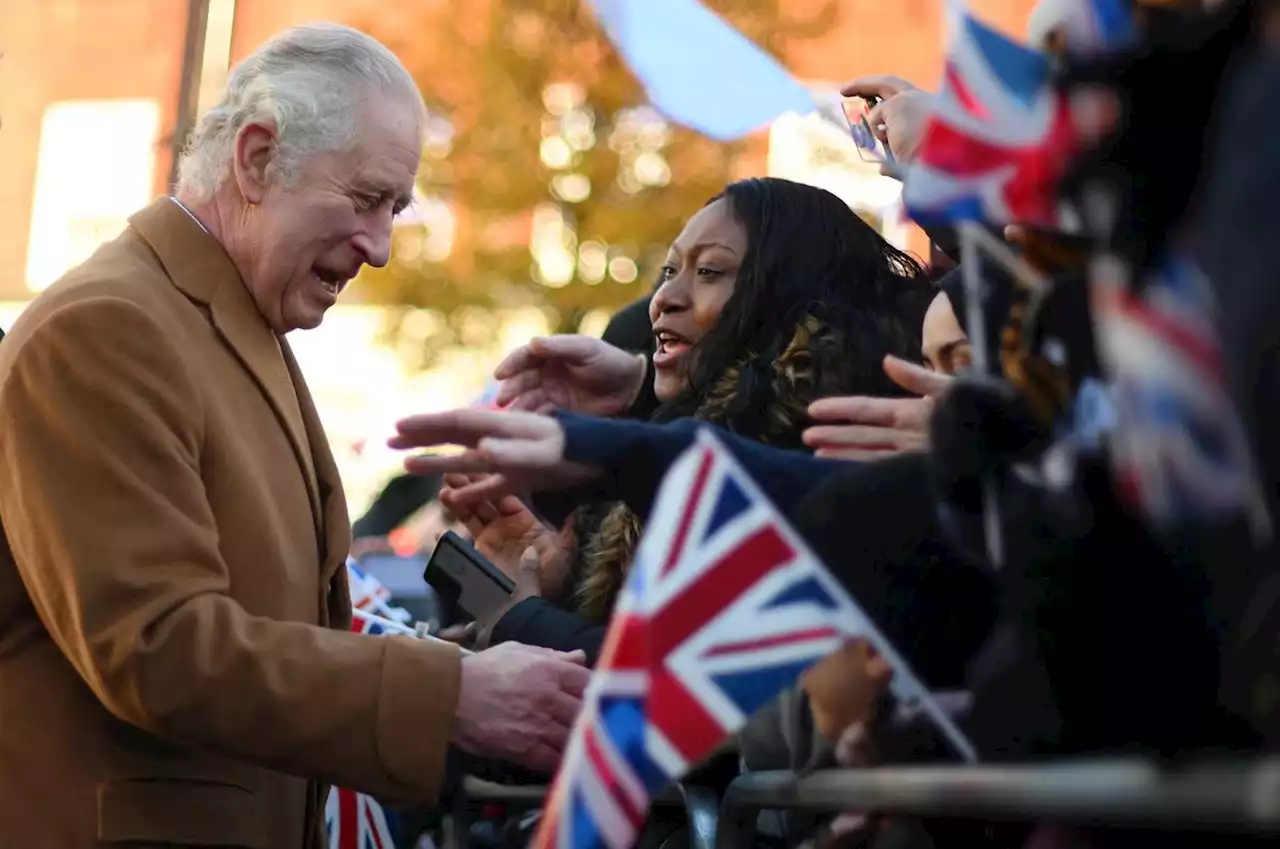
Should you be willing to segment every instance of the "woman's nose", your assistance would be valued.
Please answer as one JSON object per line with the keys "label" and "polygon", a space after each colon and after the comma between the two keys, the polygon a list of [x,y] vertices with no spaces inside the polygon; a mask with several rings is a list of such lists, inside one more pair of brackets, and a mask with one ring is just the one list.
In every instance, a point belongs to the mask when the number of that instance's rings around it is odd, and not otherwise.
{"label": "woman's nose", "polygon": [[652,310],[655,318],[664,314],[685,309],[688,305],[688,297],[687,286],[682,279],[683,275],[678,274],[669,278],[660,285],[652,300]]}

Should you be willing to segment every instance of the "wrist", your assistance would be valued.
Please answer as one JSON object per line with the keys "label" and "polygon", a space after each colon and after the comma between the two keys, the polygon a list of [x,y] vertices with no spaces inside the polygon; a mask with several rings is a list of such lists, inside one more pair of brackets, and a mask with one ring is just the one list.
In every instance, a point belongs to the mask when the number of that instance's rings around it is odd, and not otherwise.
{"label": "wrist", "polygon": [[636,373],[632,379],[632,385],[623,410],[629,409],[636,404],[644,388],[645,379],[648,373],[648,355],[644,353],[637,353],[633,357],[636,367]]}

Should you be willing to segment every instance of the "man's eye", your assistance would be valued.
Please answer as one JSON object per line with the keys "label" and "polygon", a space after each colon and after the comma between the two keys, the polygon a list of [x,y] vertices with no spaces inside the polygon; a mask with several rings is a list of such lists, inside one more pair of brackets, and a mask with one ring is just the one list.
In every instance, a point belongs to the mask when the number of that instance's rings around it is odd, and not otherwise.
{"label": "man's eye", "polygon": [[376,208],[382,200],[375,196],[364,194],[358,194],[354,196],[355,205],[362,211],[367,211]]}

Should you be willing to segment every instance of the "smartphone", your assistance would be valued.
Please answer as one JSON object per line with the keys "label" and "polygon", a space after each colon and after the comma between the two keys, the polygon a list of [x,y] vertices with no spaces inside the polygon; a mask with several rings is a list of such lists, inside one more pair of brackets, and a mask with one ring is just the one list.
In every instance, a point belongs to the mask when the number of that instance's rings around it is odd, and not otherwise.
{"label": "smartphone", "polygon": [[475,549],[472,545],[451,531],[446,531],[440,538],[424,572],[424,578],[444,601],[460,610],[473,620],[485,618],[507,603],[515,589],[515,582]]}
{"label": "smartphone", "polygon": [[869,113],[879,99],[844,98],[837,92],[822,91],[815,93],[814,98],[819,116],[834,126],[849,134],[855,146],[859,158],[866,162],[893,163],[894,159],[890,148],[876,137],[867,119]]}

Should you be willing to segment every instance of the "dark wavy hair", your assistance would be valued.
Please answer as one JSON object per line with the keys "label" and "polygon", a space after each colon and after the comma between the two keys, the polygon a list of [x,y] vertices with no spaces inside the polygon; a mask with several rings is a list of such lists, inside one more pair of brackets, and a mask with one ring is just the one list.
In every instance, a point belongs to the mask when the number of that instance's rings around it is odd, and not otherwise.
{"label": "dark wavy hair", "polygon": [[886,353],[913,360],[919,359],[922,319],[933,294],[925,270],[916,259],[891,245],[837,196],[821,188],[777,178],[752,178],[733,183],[707,204],[724,199],[747,232],[747,249],[737,275],[735,288],[714,325],[691,351],[687,390],[657,411],[657,421],[689,416],[730,365],[751,361],[755,366],[743,370],[738,394],[745,409],[762,403],[769,384],[768,367],[792,340],[798,325],[808,317],[816,318],[848,354],[839,358],[840,375],[822,375],[818,382],[853,393],[888,397],[903,394],[883,373],[882,360]]}

